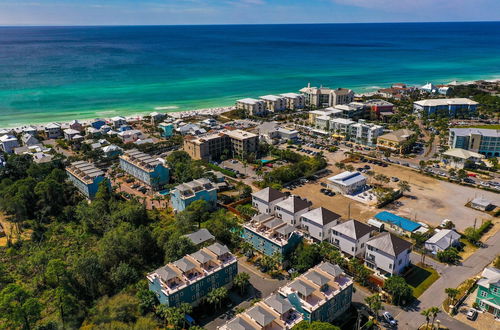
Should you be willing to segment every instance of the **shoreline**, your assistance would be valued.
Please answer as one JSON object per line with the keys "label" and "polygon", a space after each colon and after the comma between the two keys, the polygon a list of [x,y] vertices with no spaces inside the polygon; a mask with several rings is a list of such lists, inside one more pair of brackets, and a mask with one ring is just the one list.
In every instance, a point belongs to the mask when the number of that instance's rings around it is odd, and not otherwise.
{"label": "shoreline", "polygon": [[[49,121],[41,123],[29,123],[21,124],[17,123],[5,126],[0,126],[0,129],[7,130],[19,131],[27,127],[34,127],[38,130],[43,130],[44,126],[53,122],[57,122],[64,126],[69,124],[72,120],[77,120],[84,125],[88,125],[94,118],[101,118],[107,121],[109,121],[112,117],[107,117],[99,116],[98,113],[112,112],[116,116],[121,116],[129,120],[141,120],[152,112],[158,112],[163,113],[176,119],[188,118],[196,115],[209,116],[217,115],[234,110],[236,106],[232,105],[233,106],[223,106],[217,107],[175,111],[176,106],[155,107],[150,110],[141,111],[137,113],[128,115],[120,115],[119,110],[105,110],[95,111],[96,115],[91,118],[76,118],[71,120],[53,121]],[[500,78],[495,78],[491,79],[485,79],[461,81],[453,81],[447,84],[464,85],[468,85],[476,83],[477,81],[496,82],[500,82]],[[379,89],[384,87],[376,86],[367,86],[363,92],[354,94],[361,96],[372,96],[376,94],[376,91],[372,92],[368,92],[366,89],[374,88]]]}

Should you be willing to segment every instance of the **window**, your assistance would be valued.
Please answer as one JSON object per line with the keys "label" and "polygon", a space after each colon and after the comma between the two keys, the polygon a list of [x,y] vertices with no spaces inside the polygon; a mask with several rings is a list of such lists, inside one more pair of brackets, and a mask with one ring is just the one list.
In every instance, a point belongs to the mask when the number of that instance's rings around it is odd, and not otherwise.
{"label": "window", "polygon": [[352,252],[356,251],[355,250],[354,246],[353,248],[352,246]]}
{"label": "window", "polygon": [[495,295],[499,293],[500,289],[498,287],[494,287],[493,290],[492,290]]}
{"label": "window", "polygon": [[390,264],[389,265],[389,269],[392,269],[392,266],[394,265]]}
{"label": "window", "polygon": [[362,243],[361,246],[362,249],[364,247],[364,243]]}
{"label": "window", "polygon": [[398,265],[401,265],[402,261],[401,258],[398,263]]}
{"label": "window", "polygon": [[481,291],[481,295],[480,293],[481,297],[487,297],[488,295],[489,294],[485,291]]}

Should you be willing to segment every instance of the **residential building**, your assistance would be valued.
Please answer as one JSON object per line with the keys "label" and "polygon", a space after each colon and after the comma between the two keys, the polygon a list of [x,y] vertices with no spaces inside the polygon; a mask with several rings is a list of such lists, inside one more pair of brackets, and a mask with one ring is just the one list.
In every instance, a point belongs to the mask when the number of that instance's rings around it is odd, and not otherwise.
{"label": "residential building", "polygon": [[123,170],[142,182],[155,190],[157,190],[169,182],[169,168],[162,162],[158,159],[156,159],[149,155],[139,151],[137,149],[133,149],[127,151],[119,157],[120,162],[120,166]]}
{"label": "residential building", "polygon": [[46,125],[44,128],[46,135],[48,139],[55,139],[59,138],[63,136],[63,132],[60,124],[58,123],[53,123]]}
{"label": "residential building", "polygon": [[484,155],[471,151],[459,148],[454,148],[446,151],[442,154],[442,163],[447,166],[454,168],[460,169],[467,168],[473,168],[475,165],[482,164],[484,159],[486,158]]}
{"label": "residential building", "polygon": [[450,128],[449,133],[449,148],[459,148],[472,151],[484,155],[488,158],[493,157],[500,157],[500,130],[491,129],[469,128]]}
{"label": "residential building", "polygon": [[242,236],[245,241],[249,243],[258,251],[266,255],[270,256],[277,254],[283,259],[293,252],[302,239],[302,234],[297,231],[295,227],[288,224],[272,215],[266,214],[258,214],[252,218],[249,222],[245,223],[243,227],[243,232]]}
{"label": "residential building", "polygon": [[70,123],[69,128],[77,131],[80,132],[83,130],[83,125],[77,120],[72,120]]}
{"label": "residential building", "polygon": [[86,135],[90,135],[93,138],[99,137],[102,133],[100,130],[95,128],[91,126],[89,126],[85,128],[85,133]]}
{"label": "residential building", "polygon": [[297,228],[300,224],[300,219],[302,215],[310,210],[312,203],[306,199],[300,198],[302,197],[292,195],[281,201],[276,204],[275,213],[278,218],[281,219],[289,225]]}
{"label": "residential building", "polygon": [[370,123],[367,123],[365,120],[361,119],[356,124],[352,124],[350,127],[349,140],[356,143],[360,144],[373,146],[376,145],[376,141],[379,136],[383,134],[384,129],[382,126]]}
{"label": "residential building", "polygon": [[263,300],[258,302],[249,309],[229,321],[224,325],[218,328],[220,330],[251,330],[272,329],[289,330],[304,319],[301,314],[295,309],[287,298],[282,296],[279,294],[273,294]]}
{"label": "residential building", "polygon": [[210,243],[215,243],[215,238],[209,231],[208,229],[202,228],[195,232],[185,235],[183,235],[187,238],[196,246],[204,245]]}
{"label": "residential building", "polygon": [[315,117],[315,127],[322,130],[329,131],[330,129],[330,121],[333,119],[329,116],[325,115],[321,116],[319,116]]}
{"label": "residential building", "polygon": [[333,89],[331,92],[331,100],[329,106],[333,106],[342,105],[348,104],[354,101],[354,93],[352,90],[344,88],[336,88],[338,89]]}
{"label": "residential building", "polygon": [[126,119],[124,117],[120,116],[116,116],[116,117],[111,118],[111,124],[114,129],[118,129],[122,126],[126,125],[127,123]]}
{"label": "residential building", "polygon": [[331,230],[331,237],[330,242],[338,248],[342,252],[352,257],[360,256],[364,256],[366,246],[366,243],[370,237],[372,229],[369,225],[355,220],[348,220],[348,221],[335,225]]}
{"label": "residential building", "polygon": [[348,104],[337,105],[334,107],[332,107],[325,109],[333,112],[332,115],[334,117],[356,120],[360,119],[365,117],[366,110],[366,106],[362,103],[358,102],[351,102]]}
{"label": "residential building", "polygon": [[493,202],[482,197],[477,197],[471,201],[471,204],[470,204],[472,208],[483,211],[489,211],[493,209],[494,209],[494,205],[491,203]]}
{"label": "residential building", "polygon": [[385,229],[396,233],[402,235],[402,234],[406,235],[410,235],[421,227],[421,224],[399,216],[387,211],[382,211],[375,215],[374,218],[384,223],[385,223]]}
{"label": "residential building", "polygon": [[8,153],[13,153],[15,148],[19,147],[19,143],[17,139],[14,135],[6,134],[8,135],[4,135],[0,136],[0,148],[3,152]]}
{"label": "residential building", "polygon": [[23,146],[30,146],[37,145],[40,143],[37,138],[33,135],[28,133],[24,133],[21,137],[21,139]]}
{"label": "residential building", "polygon": [[331,241],[331,230],[339,221],[341,216],[323,207],[312,209],[312,210],[303,214],[302,214],[300,222],[301,224],[301,228],[307,232],[307,235],[317,241]]}
{"label": "residential building", "polygon": [[395,151],[393,152],[403,153],[407,152],[411,147],[411,138],[415,137],[416,133],[410,130],[406,129],[400,129],[383,135],[380,135],[377,139],[377,149],[384,150]]}
{"label": "residential building", "polygon": [[441,229],[436,233],[424,243],[425,248],[433,253],[435,253],[446,250],[447,248],[455,246],[459,244],[461,235],[456,232],[456,231],[448,229]]}
{"label": "residential building", "polygon": [[481,275],[481,279],[477,283],[478,289],[476,298],[476,302],[479,306],[480,309],[488,313],[491,313],[496,318],[500,317],[500,270],[496,268],[492,267],[488,267],[483,270]]}
{"label": "residential building", "polygon": [[294,110],[303,109],[305,106],[305,99],[304,95],[295,93],[285,93],[280,95],[281,96],[285,98],[286,108],[287,109]]}
{"label": "residential building", "polygon": [[246,111],[249,115],[254,116],[258,116],[265,115],[267,111],[266,109],[266,105],[265,101],[251,98],[245,98],[236,101],[236,109],[242,110]]}
{"label": "residential building", "polygon": [[151,114],[150,112],[151,123],[152,125],[156,125],[162,121],[165,117],[166,116],[165,113],[153,112]]}
{"label": "residential building", "polygon": [[96,168],[94,164],[84,161],[78,161],[70,164],[70,166],[66,167],[66,171],[70,180],[75,186],[85,197],[89,199],[93,199],[98,191],[99,185],[102,182],[107,182],[108,186],[110,184],[109,180],[105,176],[104,172],[97,168]]}
{"label": "residential building", "polygon": [[202,135],[207,133],[207,130],[194,123],[190,123],[186,124],[182,123],[182,126],[180,123],[179,126],[175,129],[182,135],[191,135],[195,136]]}
{"label": "residential building", "polygon": [[187,137],[184,139],[183,150],[187,152],[193,159],[200,159],[208,161],[213,160],[218,160],[225,153],[229,154],[225,156],[242,158],[252,153],[256,153],[258,149],[258,135],[238,129],[234,130],[225,129],[216,133],[212,133],[197,137]]}
{"label": "residential building", "polygon": [[252,198],[252,206],[257,209],[259,213],[264,214],[274,214],[276,209],[276,204],[282,201],[287,198],[286,194],[275,189],[270,187],[267,187],[259,191],[251,194]]}
{"label": "residential building", "polygon": [[268,111],[273,112],[278,112],[286,110],[286,100],[284,97],[273,95],[264,95],[266,96],[262,96],[259,98],[265,102],[265,107]]}
{"label": "residential building", "polygon": [[372,237],[366,244],[366,249],[365,262],[366,266],[384,276],[398,275],[403,273],[406,268],[410,265],[410,256],[412,244],[409,242],[390,233],[385,232]]}
{"label": "residential building", "polygon": [[353,286],[353,282],[352,278],[348,277],[338,265],[333,265],[327,262],[322,263],[311,269],[288,284],[278,290],[279,294],[287,298],[294,308],[301,313],[304,319],[308,321],[332,322],[348,310],[352,302]]}
{"label": "residential building", "polygon": [[231,254],[227,247],[218,243],[215,243],[207,247],[201,249],[176,261],[159,268],[153,272],[147,275],[149,289],[156,294],[160,303],[169,307],[176,307],[183,303],[187,303],[195,306],[212,290],[222,287],[230,287],[234,277],[238,274],[237,263],[237,258]]}
{"label": "residential building", "polygon": [[113,145],[108,145],[101,148],[105,157],[108,158],[116,157],[122,154],[123,154],[123,149],[117,146],[112,144]]}
{"label": "residential building", "polygon": [[344,137],[345,138],[349,138],[350,130],[351,132],[350,127],[355,124],[355,122],[349,119],[341,118],[334,118],[336,119],[331,119],[329,122],[329,127],[332,132],[334,132],[334,136]]}
{"label": "residential building", "polygon": [[311,87],[309,83],[308,86],[299,91],[304,94],[305,98],[305,104],[310,107],[314,107],[318,108],[325,107],[330,107],[338,105],[347,104],[354,101],[354,93],[352,90],[343,88],[332,89],[324,87]]}
{"label": "residential building", "polygon": [[200,178],[202,179],[195,180],[185,183],[178,185],[170,192],[171,196],[171,200],[172,206],[175,211],[179,212],[185,210],[189,205],[195,201],[200,200],[205,200],[213,210],[216,206],[217,200],[217,188],[213,185],[211,181],[205,178]]}
{"label": "residential building", "polygon": [[313,110],[308,112],[308,118],[309,124],[313,125],[317,125],[316,123],[317,117],[325,117],[323,116],[329,117],[329,119],[333,118],[338,117],[342,114],[342,110],[331,108],[326,108],[328,109],[318,110]]}
{"label": "residential building", "polygon": [[70,128],[68,128],[63,131],[64,133],[64,138],[69,141],[76,140],[83,138],[81,134],[80,136],[80,131]]}
{"label": "residential building", "polygon": [[29,126],[22,129],[22,131],[23,134],[28,134],[34,136],[38,135],[37,134],[37,130],[36,128],[32,126]]}
{"label": "residential building", "polygon": [[98,130],[100,130],[102,126],[106,125],[106,121],[102,119],[98,118],[96,118],[90,122],[90,126]]}
{"label": "residential building", "polygon": [[391,103],[387,101],[380,99],[371,99],[364,102],[365,107],[368,107],[370,110],[370,118],[373,119],[380,119],[380,116],[381,112],[387,112],[392,113],[394,109],[394,105]]}
{"label": "residential building", "polygon": [[174,127],[173,123],[163,122],[164,123],[160,123],[158,127],[162,130],[161,135],[163,137],[169,137],[173,136],[174,128]]}
{"label": "residential building", "polygon": [[144,138],[144,134],[140,131],[138,130],[132,129],[130,130],[120,131],[117,135],[122,141],[124,143],[132,143],[136,141]]}
{"label": "residential building", "polygon": [[362,191],[365,189],[367,181],[365,177],[358,172],[345,171],[337,175],[330,177],[327,184],[330,189],[333,189],[343,194],[353,195]]}
{"label": "residential building", "polygon": [[464,116],[470,116],[476,114],[477,108],[479,103],[466,98],[451,98],[449,99],[430,99],[422,100],[414,102],[414,111],[420,114],[431,115],[443,115],[451,117]]}

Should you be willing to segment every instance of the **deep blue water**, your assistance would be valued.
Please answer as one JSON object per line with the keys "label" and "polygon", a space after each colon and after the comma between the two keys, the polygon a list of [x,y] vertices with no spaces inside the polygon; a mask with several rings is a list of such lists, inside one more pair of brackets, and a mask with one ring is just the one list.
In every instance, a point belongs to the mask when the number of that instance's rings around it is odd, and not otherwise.
{"label": "deep blue water", "polygon": [[32,122],[41,122],[154,111],[154,107],[176,107],[182,110],[232,104],[236,98],[258,96],[271,93],[296,91],[308,83],[333,87],[349,87],[361,92],[398,82],[421,84],[430,81],[435,83],[486,78],[500,78],[500,22],[478,23],[327,24],[295,25],[185,26],[83,27],[0,27],[0,127]]}

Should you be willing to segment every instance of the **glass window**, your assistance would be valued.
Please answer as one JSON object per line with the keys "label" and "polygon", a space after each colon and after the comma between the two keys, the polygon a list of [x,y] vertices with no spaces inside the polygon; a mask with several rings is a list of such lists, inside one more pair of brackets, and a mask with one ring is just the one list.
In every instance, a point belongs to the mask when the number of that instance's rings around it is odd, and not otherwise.
{"label": "glass window", "polygon": [[481,296],[483,297],[487,297],[488,293],[485,291],[481,291]]}

